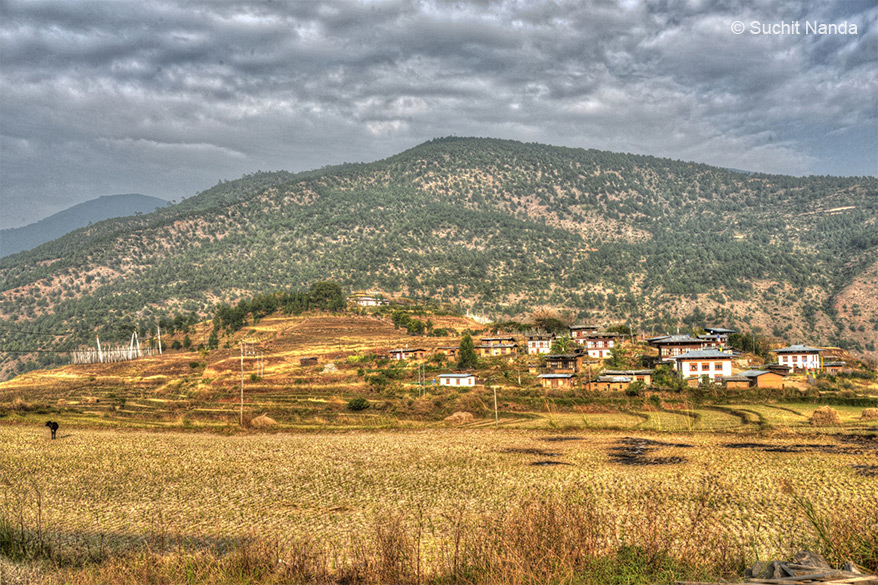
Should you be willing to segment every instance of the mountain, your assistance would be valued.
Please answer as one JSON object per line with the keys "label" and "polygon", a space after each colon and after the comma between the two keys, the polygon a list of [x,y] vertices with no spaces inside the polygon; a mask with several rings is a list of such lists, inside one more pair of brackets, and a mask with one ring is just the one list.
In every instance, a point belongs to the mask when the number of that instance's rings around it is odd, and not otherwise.
{"label": "mountain", "polygon": [[6,256],[30,249],[60,237],[74,230],[106,219],[151,212],[157,208],[167,206],[167,201],[159,198],[137,194],[121,194],[100,197],[74,206],[34,223],[23,227],[0,230],[0,256]]}
{"label": "mountain", "polygon": [[70,349],[95,338],[126,341],[133,328],[154,324],[160,317],[192,312],[207,316],[215,302],[233,302],[258,292],[304,287],[315,281],[333,279],[349,289],[377,290],[450,303],[464,310],[496,317],[523,316],[537,309],[554,308],[595,323],[624,321],[650,332],[703,324],[733,326],[790,341],[839,346],[874,356],[878,334],[878,181],[874,177],[795,177],[759,174],[747,175],[719,168],[661,158],[488,139],[447,138],[434,140],[379,162],[329,167],[304,173],[260,172],[220,184],[178,204],[148,214],[99,222],[27,252],[0,260],[0,333],[5,351],[45,350],[38,354],[6,354],[1,365],[7,374],[62,359],[44,351]]}

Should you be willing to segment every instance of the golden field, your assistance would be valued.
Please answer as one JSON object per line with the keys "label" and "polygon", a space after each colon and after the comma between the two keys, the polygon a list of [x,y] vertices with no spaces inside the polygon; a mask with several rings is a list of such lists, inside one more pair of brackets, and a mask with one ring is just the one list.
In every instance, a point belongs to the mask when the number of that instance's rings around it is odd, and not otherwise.
{"label": "golden field", "polygon": [[47,530],[59,544],[72,547],[101,546],[117,551],[171,541],[189,548],[230,546],[253,537],[290,541],[307,537],[337,552],[349,550],[351,542],[388,514],[422,522],[420,550],[426,568],[438,563],[459,520],[510,516],[525,502],[588,499],[601,519],[603,546],[617,549],[647,524],[658,524],[665,535],[684,535],[701,522],[737,549],[749,551],[750,560],[781,557],[800,547],[814,546],[818,539],[795,500],[811,502],[818,512],[835,516],[875,514],[878,489],[878,443],[840,436],[778,437],[729,434],[659,434],[585,431],[566,435],[536,430],[438,428],[414,431],[220,436],[200,433],[108,431],[61,427],[58,440],[49,441],[47,429],[22,424],[0,426],[0,460],[3,512],[7,520],[19,518],[29,530]]}

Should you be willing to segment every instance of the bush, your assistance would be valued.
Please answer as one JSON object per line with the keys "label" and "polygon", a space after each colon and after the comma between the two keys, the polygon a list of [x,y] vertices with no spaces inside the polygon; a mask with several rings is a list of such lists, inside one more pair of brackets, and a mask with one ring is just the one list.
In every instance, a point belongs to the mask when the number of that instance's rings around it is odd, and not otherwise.
{"label": "bush", "polygon": [[348,402],[347,408],[352,411],[361,411],[369,408],[370,404],[368,400],[362,397],[358,397],[353,399]]}

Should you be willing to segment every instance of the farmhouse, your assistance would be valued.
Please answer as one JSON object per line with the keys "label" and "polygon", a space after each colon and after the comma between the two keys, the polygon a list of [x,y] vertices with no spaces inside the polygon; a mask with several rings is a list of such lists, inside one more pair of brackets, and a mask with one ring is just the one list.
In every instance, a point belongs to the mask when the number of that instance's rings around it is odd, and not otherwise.
{"label": "farmhouse", "polygon": [[680,376],[686,379],[699,378],[706,376],[715,381],[721,381],[723,377],[731,376],[731,361],[734,355],[714,349],[691,350],[675,357],[674,366]]}
{"label": "farmhouse", "polygon": [[527,338],[527,353],[532,355],[535,354],[548,354],[555,338],[554,334],[530,334],[526,336]]}
{"label": "farmhouse", "polygon": [[782,365],[790,366],[794,371],[811,370],[818,370],[821,366],[821,361],[820,356],[822,349],[810,347],[801,344],[798,344],[771,351],[778,355],[778,362]]}
{"label": "farmhouse", "polygon": [[506,343],[497,342],[493,343],[482,343],[473,347],[479,357],[483,357],[506,356],[512,358],[515,354],[518,346],[517,343]]}
{"label": "farmhouse", "polygon": [[743,371],[740,375],[748,379],[750,387],[777,389],[783,389],[783,376],[776,373],[764,370]]}
{"label": "farmhouse", "polygon": [[538,376],[541,385],[545,388],[573,388],[575,385],[575,375],[571,373],[546,373]]}
{"label": "farmhouse", "polygon": [[568,354],[551,354],[546,356],[546,368],[549,373],[576,373],[581,370],[584,354],[580,353],[572,353]]}
{"label": "farmhouse", "polygon": [[437,348],[436,352],[452,358],[456,358],[459,350],[459,346],[446,346]]}
{"label": "farmhouse", "polygon": [[659,360],[666,362],[673,362],[676,357],[690,351],[700,350],[710,345],[705,340],[694,338],[688,335],[665,335],[647,339],[648,344],[659,349]]}
{"label": "farmhouse", "polygon": [[513,344],[517,345],[515,337],[511,336],[498,336],[494,337],[483,337],[479,339],[480,344],[485,345],[504,345]]}
{"label": "farmhouse", "polygon": [[390,359],[397,360],[420,359],[424,359],[427,355],[427,350],[422,348],[411,349],[405,348],[407,349],[394,349],[389,351],[389,355]]}
{"label": "farmhouse", "polygon": [[617,391],[625,391],[635,380],[633,376],[623,375],[605,375],[600,376],[593,382],[589,384],[591,389],[597,391],[604,391],[608,392]]}
{"label": "farmhouse", "polygon": [[575,325],[569,327],[570,338],[579,343],[581,343],[580,340],[585,338],[588,334],[598,332],[598,326],[584,325]]}
{"label": "farmhouse", "polygon": [[611,349],[616,345],[617,339],[622,335],[615,333],[603,333],[592,332],[584,335],[577,339],[576,341],[585,347],[587,355],[592,358],[601,359],[606,359],[611,357]]}
{"label": "farmhouse", "polygon": [[449,386],[466,386],[470,387],[475,385],[476,381],[474,374],[456,373],[449,374],[442,374],[438,376],[439,382],[440,385]]}

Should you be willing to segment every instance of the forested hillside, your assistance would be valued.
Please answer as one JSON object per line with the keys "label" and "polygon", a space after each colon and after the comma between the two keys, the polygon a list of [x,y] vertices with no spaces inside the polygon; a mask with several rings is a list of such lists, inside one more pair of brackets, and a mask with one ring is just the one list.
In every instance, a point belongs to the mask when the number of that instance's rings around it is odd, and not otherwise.
{"label": "forested hillside", "polygon": [[81,227],[110,218],[122,217],[139,213],[148,213],[167,204],[166,200],[138,194],[119,194],[99,197],[73,206],[27,226],[0,230],[0,257],[25,251],[52,240]]}
{"label": "forested hillside", "polygon": [[[703,321],[744,326],[783,339],[844,346],[855,351],[874,352],[878,334],[878,182],[875,178],[795,177],[741,173],[668,159],[486,139],[447,138],[435,140],[379,162],[331,167],[306,173],[258,173],[220,184],[196,196],[150,214],[101,222],[27,252],[0,259],[0,315],[3,350],[68,349],[89,341],[99,331],[103,338],[125,340],[132,330],[176,313],[204,312],[216,303],[271,290],[299,288],[329,278],[351,289],[371,289],[446,302],[496,317],[521,316],[541,306],[572,311],[586,321],[624,320],[650,332]],[[3,366],[8,374],[37,355],[43,363],[52,362],[54,354],[5,353]]]}

